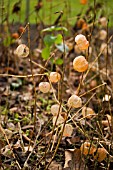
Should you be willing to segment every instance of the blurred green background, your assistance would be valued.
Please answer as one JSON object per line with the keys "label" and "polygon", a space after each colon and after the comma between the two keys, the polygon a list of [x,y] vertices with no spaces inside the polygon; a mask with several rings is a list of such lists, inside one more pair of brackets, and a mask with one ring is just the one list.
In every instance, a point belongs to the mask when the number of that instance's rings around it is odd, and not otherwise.
{"label": "blurred green background", "polygon": [[[38,2],[38,0],[0,0],[0,5],[3,10],[3,16],[2,20],[4,20],[7,18],[9,22],[19,22],[23,23],[28,21],[31,23],[35,23],[41,21],[42,21],[46,24],[53,24],[55,20],[58,16],[60,14],[55,14],[55,12],[58,12],[63,11],[63,19],[61,20],[69,20],[67,21],[71,24],[74,24],[76,20],[77,16],[77,14],[81,13],[83,16],[87,8],[90,6],[93,6],[94,2],[94,0],[89,0],[87,4],[86,5],[82,5],[80,2],[80,0],[42,0],[42,3],[39,4],[42,5],[42,6],[38,12],[36,14],[35,9],[36,5],[38,9],[39,6],[37,6]],[[100,2],[102,3],[102,7],[100,10],[100,12],[101,14],[101,11],[104,11],[104,13],[110,20],[110,25],[112,25],[113,11],[113,5],[112,0],[96,0],[97,3]],[[20,7],[20,10],[21,11],[12,13],[13,10],[15,5]],[[94,13],[90,14],[93,15],[93,14]],[[98,15],[102,15],[100,14],[98,14]]]}

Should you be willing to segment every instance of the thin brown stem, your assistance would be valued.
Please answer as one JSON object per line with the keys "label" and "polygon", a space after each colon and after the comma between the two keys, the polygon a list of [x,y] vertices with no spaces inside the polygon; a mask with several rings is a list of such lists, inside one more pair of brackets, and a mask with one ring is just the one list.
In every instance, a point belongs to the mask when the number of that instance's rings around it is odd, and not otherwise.
{"label": "thin brown stem", "polygon": [[[29,56],[30,60],[30,64],[32,77],[32,81],[34,88],[34,129],[35,131],[36,119],[36,102],[37,98],[36,93],[36,88],[34,76],[33,71],[32,59],[31,52]],[[30,51],[30,26],[28,22],[28,45]]]}

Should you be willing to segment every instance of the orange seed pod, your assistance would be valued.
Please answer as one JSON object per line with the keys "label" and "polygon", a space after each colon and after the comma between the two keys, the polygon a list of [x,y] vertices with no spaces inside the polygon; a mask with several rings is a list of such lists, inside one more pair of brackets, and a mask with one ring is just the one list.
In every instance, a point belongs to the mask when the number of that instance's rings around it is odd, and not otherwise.
{"label": "orange seed pod", "polygon": [[107,36],[107,32],[104,30],[100,30],[99,35],[99,39],[101,40],[105,40]]}
{"label": "orange seed pod", "polygon": [[75,37],[75,41],[80,50],[85,50],[89,47],[89,43],[84,35],[80,34],[79,34]]}
{"label": "orange seed pod", "polygon": [[18,39],[19,38],[19,34],[17,33],[12,33],[11,37],[14,39]]}
{"label": "orange seed pod", "polygon": [[51,72],[49,77],[51,82],[56,83],[61,79],[61,75],[57,72]]}
{"label": "orange seed pod", "polygon": [[106,17],[103,17],[99,19],[100,24],[104,27],[108,26],[107,25],[107,21]]}
{"label": "orange seed pod", "polygon": [[94,160],[95,158],[98,162],[102,162],[107,156],[107,153],[105,149],[103,148],[98,148],[98,149],[95,156],[94,155]]}
{"label": "orange seed pod", "polygon": [[72,135],[73,129],[72,125],[68,124],[66,124],[64,129],[63,136],[68,137],[70,137]]}
{"label": "orange seed pod", "polygon": [[74,108],[78,108],[82,106],[82,102],[81,98],[76,95],[72,95],[68,100],[67,104],[69,105],[67,106]]}
{"label": "orange seed pod", "polygon": [[81,151],[84,155],[88,155],[88,154],[92,155],[96,150],[95,146],[89,142],[85,142],[81,145],[80,149]]}
{"label": "orange seed pod", "polygon": [[25,30],[26,29],[22,26],[20,26],[18,31],[19,33],[23,33]]}
{"label": "orange seed pod", "polygon": [[80,0],[80,3],[84,5],[87,4],[87,0]]}
{"label": "orange seed pod", "polygon": [[48,93],[50,90],[50,84],[47,82],[40,82],[39,85],[39,90],[44,93]]}
{"label": "orange seed pod", "polygon": [[78,71],[79,72],[83,72],[87,70],[88,68],[88,63],[84,56],[79,56],[75,58],[73,62],[73,66],[74,70]]}

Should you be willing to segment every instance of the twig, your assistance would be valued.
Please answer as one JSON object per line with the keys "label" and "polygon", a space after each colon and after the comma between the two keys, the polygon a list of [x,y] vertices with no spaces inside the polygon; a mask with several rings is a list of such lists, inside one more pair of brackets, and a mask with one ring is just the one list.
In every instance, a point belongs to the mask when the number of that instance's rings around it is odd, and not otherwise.
{"label": "twig", "polygon": [[58,139],[58,142],[53,155],[47,166],[46,166],[44,170],[47,170],[49,167],[56,154],[57,151],[62,138],[64,130],[66,123],[66,122],[68,118],[68,116],[71,110],[71,108],[69,108],[67,112],[67,116],[66,117],[62,128],[61,133]]}
{"label": "twig", "polygon": [[31,151],[26,160],[24,164],[24,167],[27,167],[27,163],[33,152],[37,144],[37,140],[40,134],[41,128],[41,121],[40,124],[39,130],[34,143],[32,151]]}
{"label": "twig", "polygon": [[9,77],[22,78],[28,78],[33,76],[34,77],[46,75],[46,73],[42,74],[38,74],[30,75],[19,75],[5,74],[0,74],[0,77]]}
{"label": "twig", "polygon": [[24,145],[22,137],[22,132],[20,124],[20,122],[18,122],[19,131],[21,142],[22,147],[23,151],[24,152],[25,152]]}

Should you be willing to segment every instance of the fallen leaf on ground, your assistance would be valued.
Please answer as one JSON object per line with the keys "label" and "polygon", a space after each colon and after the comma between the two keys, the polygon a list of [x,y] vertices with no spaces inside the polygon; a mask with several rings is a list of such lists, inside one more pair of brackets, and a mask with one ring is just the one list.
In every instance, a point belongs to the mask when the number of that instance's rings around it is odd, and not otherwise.
{"label": "fallen leaf on ground", "polygon": [[[63,170],[84,170],[85,166],[85,164],[81,158],[81,153],[80,149],[69,149],[65,151],[65,162]],[[86,169],[87,170],[88,170],[87,166]]]}

